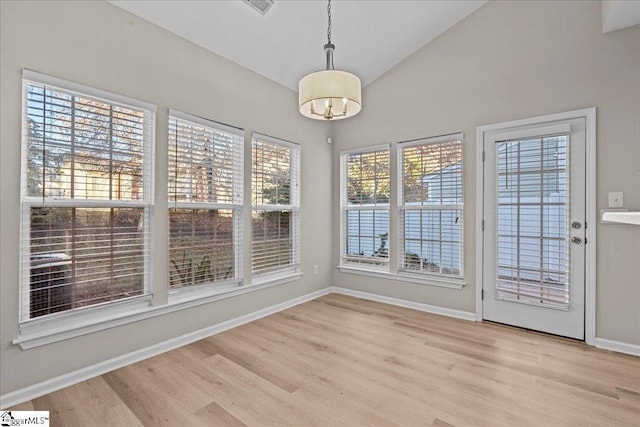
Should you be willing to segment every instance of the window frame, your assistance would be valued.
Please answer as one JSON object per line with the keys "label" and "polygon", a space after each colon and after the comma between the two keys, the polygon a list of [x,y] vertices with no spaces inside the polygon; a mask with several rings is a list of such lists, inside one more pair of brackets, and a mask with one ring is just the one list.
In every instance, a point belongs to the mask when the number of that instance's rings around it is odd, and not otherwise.
{"label": "window frame", "polygon": [[[392,255],[395,246],[392,237],[391,205],[393,189],[392,184],[393,163],[391,156],[391,144],[382,144],[361,148],[342,151],[340,154],[340,252],[339,256],[340,262],[340,268],[350,268],[358,270],[390,273]],[[356,154],[363,154],[387,151],[389,156],[389,187],[390,195],[388,203],[376,203],[365,205],[349,205],[348,200],[348,156]],[[386,211],[389,225],[387,242],[388,246],[388,256],[386,261],[382,261],[383,265],[375,265],[376,258],[370,257],[372,263],[360,262],[349,262],[349,257],[346,253],[347,241],[347,220],[348,212],[353,211],[364,211],[362,210],[381,211]]]}
{"label": "window frame", "polygon": [[[250,213],[251,235],[249,250],[251,254],[251,283],[257,285],[273,282],[277,283],[301,276],[301,250],[300,227],[300,197],[301,145],[259,133],[253,132],[251,136],[251,209]],[[289,204],[262,204],[254,203],[254,152],[257,141],[270,144],[290,150],[290,169]],[[292,262],[286,265],[278,266],[260,271],[253,270],[254,256],[253,214],[256,212],[290,212],[291,216],[290,222],[291,248],[292,252],[291,256]]]}
{"label": "window frame", "polygon": [[[251,236],[245,232],[238,235],[237,250],[242,263],[237,269],[238,280],[228,286],[191,286],[188,292],[169,292],[165,253],[168,249],[168,187],[169,181],[167,176],[168,160],[164,153],[169,148],[167,130],[169,109],[165,109],[156,119],[157,109],[156,105],[25,69],[24,68],[21,83],[22,121],[21,130],[27,129],[27,81],[40,85],[52,86],[65,92],[109,103],[145,110],[150,114],[144,122],[145,135],[144,160],[143,200],[126,201],[125,206],[144,205],[147,212],[144,217],[145,236],[144,294],[75,309],[62,311],[22,321],[21,310],[29,310],[29,302],[18,296],[17,325],[17,335],[11,342],[25,350],[160,316],[226,299],[294,281],[303,276],[300,267],[300,174],[301,146],[274,138],[279,143],[291,144],[297,153],[297,169],[293,179],[297,183],[294,202],[295,220],[292,235],[296,242],[296,262],[290,270],[251,277],[246,261],[250,255]],[[18,280],[19,294],[24,289],[23,282],[30,286],[29,243],[23,246],[25,226],[30,237],[30,205],[42,206],[42,197],[31,197],[31,201],[23,198],[28,186],[27,153],[28,155],[27,132],[21,135],[20,145],[21,167],[19,182],[19,206],[20,230]],[[242,229],[251,225],[250,186],[251,171],[247,163],[250,159],[246,145],[249,141],[245,134],[242,143],[243,154],[242,185],[238,192],[243,199],[237,217]],[[85,206],[100,206],[104,199],[97,202],[91,200],[82,202]],[[55,200],[58,205],[68,207],[75,201]],[[24,246],[27,250],[26,272],[24,266]],[[156,149],[161,151],[156,165]],[[106,199],[106,203],[123,203]],[[162,128],[157,128],[157,119]],[[156,148],[156,137],[160,145]]]}
{"label": "window frame", "polygon": [[[464,283],[464,183],[464,134],[460,132],[440,136],[430,137],[397,143],[397,160],[396,164],[397,170],[397,222],[396,226],[397,234],[397,255],[398,274],[414,277],[424,277],[434,280],[455,283]],[[460,236],[459,249],[460,270],[458,275],[453,275],[424,271],[417,271],[404,268],[405,254],[403,254],[405,229],[403,216],[407,210],[433,210],[441,212],[447,210],[459,210]],[[460,204],[448,204],[430,205],[426,208],[424,204],[408,207],[404,200],[404,149],[420,146],[445,144],[460,141]]]}
{"label": "window frame", "polygon": [[[152,239],[155,178],[154,170],[155,158],[155,123],[156,107],[152,104],[75,83],[33,71],[24,69],[22,73],[21,154],[20,193],[20,238],[19,299],[18,320],[20,334],[37,333],[51,329],[51,323],[53,319],[57,328],[73,325],[86,319],[99,318],[148,306],[152,298]],[[143,198],[139,200],[131,200],[52,198],[29,196],[27,192],[28,180],[28,153],[29,149],[27,128],[28,124],[28,87],[33,85],[52,88],[70,95],[90,98],[99,101],[142,111],[144,115],[143,132]],[[30,318],[30,253],[31,225],[30,216],[32,207],[71,208],[143,208],[143,279],[142,294],[110,301],[80,307]]]}
{"label": "window frame", "polygon": [[[204,296],[233,289],[241,285],[243,281],[243,262],[244,258],[242,226],[244,207],[244,147],[245,133],[244,129],[221,123],[172,109],[169,109],[167,128],[170,134],[172,120],[190,123],[217,131],[229,133],[239,138],[239,145],[232,151],[233,165],[231,171],[233,175],[232,190],[232,201],[227,203],[215,202],[197,202],[172,200],[172,194],[170,190],[170,183],[171,173],[169,161],[167,161],[168,212],[167,243],[167,252],[169,256],[171,248],[170,221],[170,213],[172,209],[232,210],[233,214],[233,235],[232,239],[234,272],[233,278],[223,280],[192,284],[174,288],[170,287],[171,280],[170,265],[168,265],[167,287],[169,291],[170,302],[180,299],[180,295],[189,292]],[[170,158],[171,144],[171,138],[168,134],[167,143],[168,160]]]}
{"label": "window frame", "polygon": [[[466,286],[464,267],[464,180],[465,176],[464,165],[464,135],[462,131],[442,136],[423,138],[340,151],[340,237],[339,242],[340,248],[339,263],[337,267],[340,272],[415,284],[433,286],[460,290]],[[400,269],[401,252],[400,233],[404,233],[400,219],[402,202],[402,183],[403,167],[401,150],[409,144],[419,145],[426,140],[437,142],[460,140],[462,145],[463,161],[461,168],[462,195],[461,216],[461,241],[460,250],[461,276],[428,274]],[[382,268],[359,263],[345,263],[343,255],[345,251],[346,227],[346,216],[345,211],[346,201],[346,155],[357,153],[364,153],[379,150],[389,148],[390,156],[390,186],[389,209],[389,259],[388,268]]]}

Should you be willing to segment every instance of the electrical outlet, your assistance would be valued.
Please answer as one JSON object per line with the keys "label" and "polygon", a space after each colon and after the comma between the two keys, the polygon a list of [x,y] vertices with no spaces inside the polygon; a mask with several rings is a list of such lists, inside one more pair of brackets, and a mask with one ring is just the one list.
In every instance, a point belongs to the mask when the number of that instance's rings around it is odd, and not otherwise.
{"label": "electrical outlet", "polygon": [[608,207],[611,208],[623,208],[624,205],[623,200],[623,192],[609,192],[608,195]]}
{"label": "electrical outlet", "polygon": [[319,269],[318,265],[314,265],[313,269],[313,273],[314,275],[318,275],[319,273]]}

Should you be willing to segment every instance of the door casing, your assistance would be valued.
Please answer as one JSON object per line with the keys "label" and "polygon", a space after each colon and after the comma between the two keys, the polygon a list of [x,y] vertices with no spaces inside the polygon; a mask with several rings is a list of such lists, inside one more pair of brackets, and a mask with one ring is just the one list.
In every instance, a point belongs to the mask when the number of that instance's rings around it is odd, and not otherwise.
{"label": "door casing", "polygon": [[585,234],[587,242],[585,246],[585,342],[590,345],[595,345],[596,299],[596,233],[597,223],[596,200],[596,108],[589,108],[580,110],[565,112],[525,119],[487,125],[477,127],[476,132],[476,273],[476,306],[475,321],[483,321],[483,308],[482,291],[484,287],[483,279],[484,257],[484,184],[484,153],[485,133],[512,129],[520,127],[538,125],[543,126],[548,123],[579,118],[585,118],[586,170],[585,196],[586,208],[586,226]]}

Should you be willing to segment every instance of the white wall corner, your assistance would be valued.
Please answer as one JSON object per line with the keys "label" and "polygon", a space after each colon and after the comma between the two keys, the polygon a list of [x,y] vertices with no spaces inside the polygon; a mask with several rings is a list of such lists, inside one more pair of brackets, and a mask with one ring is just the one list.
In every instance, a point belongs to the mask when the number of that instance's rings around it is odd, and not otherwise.
{"label": "white wall corner", "polygon": [[635,25],[640,24],[640,1],[626,0],[602,0],[601,3],[602,32],[605,33],[626,28]]}

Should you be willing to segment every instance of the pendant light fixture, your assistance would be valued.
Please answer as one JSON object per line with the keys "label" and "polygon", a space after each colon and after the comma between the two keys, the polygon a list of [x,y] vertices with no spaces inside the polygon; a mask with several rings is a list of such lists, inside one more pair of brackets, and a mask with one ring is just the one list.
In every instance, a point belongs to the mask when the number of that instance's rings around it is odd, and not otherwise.
{"label": "pendant light fixture", "polygon": [[326,70],[311,73],[302,78],[299,83],[299,109],[301,114],[312,119],[325,120],[335,120],[342,119],[356,115],[361,109],[361,82],[359,78],[351,73],[334,69],[333,60],[333,54],[335,47],[331,42],[331,0],[328,0],[328,28],[327,33],[328,43],[324,45],[326,60]]}

